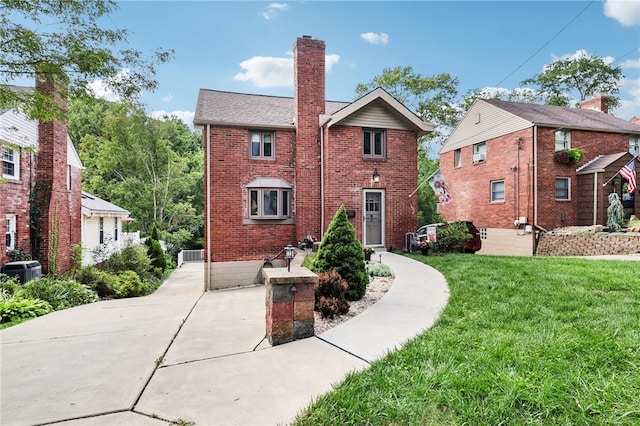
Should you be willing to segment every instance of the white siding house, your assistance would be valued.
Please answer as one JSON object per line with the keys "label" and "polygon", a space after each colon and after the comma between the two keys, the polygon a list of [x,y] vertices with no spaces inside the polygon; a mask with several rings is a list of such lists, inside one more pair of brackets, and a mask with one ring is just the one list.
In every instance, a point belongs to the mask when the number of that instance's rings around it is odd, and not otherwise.
{"label": "white siding house", "polygon": [[102,261],[112,253],[121,249],[125,244],[125,239],[122,230],[122,221],[129,221],[129,211],[88,193],[82,191],[82,227],[83,265],[88,265],[98,263]]}

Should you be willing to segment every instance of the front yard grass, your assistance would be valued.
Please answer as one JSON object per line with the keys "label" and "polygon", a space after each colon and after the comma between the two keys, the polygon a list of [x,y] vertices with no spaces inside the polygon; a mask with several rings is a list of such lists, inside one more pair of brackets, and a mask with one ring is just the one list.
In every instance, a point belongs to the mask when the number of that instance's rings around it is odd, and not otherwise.
{"label": "front yard grass", "polygon": [[362,372],[351,374],[333,391],[322,397],[297,417],[296,424],[415,425],[640,425],[640,262],[611,261],[570,258],[499,257],[449,254],[437,256],[408,255],[437,269],[446,277],[451,293],[448,305],[432,328]]}

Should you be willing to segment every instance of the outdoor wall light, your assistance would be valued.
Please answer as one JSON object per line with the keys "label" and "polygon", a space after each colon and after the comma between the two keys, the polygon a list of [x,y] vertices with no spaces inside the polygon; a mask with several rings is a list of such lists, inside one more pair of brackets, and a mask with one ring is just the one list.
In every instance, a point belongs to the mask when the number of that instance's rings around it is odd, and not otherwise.
{"label": "outdoor wall light", "polygon": [[377,168],[375,168],[373,174],[373,182],[375,183],[379,183],[380,181],[380,176],[378,172]]}
{"label": "outdoor wall light", "polygon": [[288,272],[290,272],[290,267],[291,261],[295,256],[295,251],[294,247],[290,244],[289,244],[284,248],[285,254],[285,259],[287,260]]}

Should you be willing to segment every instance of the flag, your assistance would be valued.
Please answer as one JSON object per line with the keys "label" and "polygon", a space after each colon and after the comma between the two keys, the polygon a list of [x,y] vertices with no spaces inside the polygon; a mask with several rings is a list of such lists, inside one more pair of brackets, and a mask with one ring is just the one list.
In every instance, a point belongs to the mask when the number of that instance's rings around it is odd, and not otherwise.
{"label": "flag", "polygon": [[619,172],[620,175],[628,181],[628,185],[627,190],[628,193],[634,193],[636,188],[636,172],[635,165],[636,157],[635,157],[625,165]]}
{"label": "flag", "polygon": [[430,185],[438,197],[441,205],[443,206],[447,204],[452,201],[452,197],[450,193],[446,182],[443,175],[439,171],[433,175],[429,181]]}

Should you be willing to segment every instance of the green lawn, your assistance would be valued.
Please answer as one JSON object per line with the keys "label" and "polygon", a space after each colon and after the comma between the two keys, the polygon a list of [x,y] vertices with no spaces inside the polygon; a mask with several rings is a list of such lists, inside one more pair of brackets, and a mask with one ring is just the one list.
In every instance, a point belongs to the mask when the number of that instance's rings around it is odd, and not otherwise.
{"label": "green lawn", "polygon": [[363,372],[350,375],[335,390],[321,398],[296,419],[296,424],[411,425],[640,425],[640,262],[609,261],[567,258],[498,257],[474,255],[453,255],[431,256],[409,255],[441,271],[446,278],[451,290],[449,303],[434,327]]}

